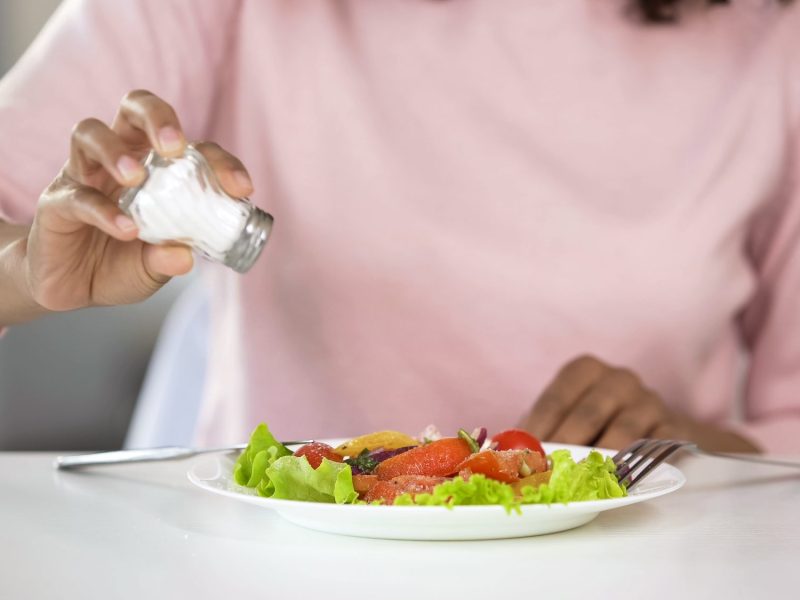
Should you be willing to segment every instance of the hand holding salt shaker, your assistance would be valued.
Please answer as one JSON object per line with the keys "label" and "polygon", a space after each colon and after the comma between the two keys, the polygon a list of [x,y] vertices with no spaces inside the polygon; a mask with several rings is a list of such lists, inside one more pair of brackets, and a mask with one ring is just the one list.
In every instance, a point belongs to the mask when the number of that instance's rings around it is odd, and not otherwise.
{"label": "hand holding salt shaker", "polygon": [[223,190],[206,159],[194,146],[188,145],[183,155],[176,158],[164,158],[152,150],[145,161],[146,180],[140,186],[127,189],[118,201],[122,210],[134,220],[139,229],[139,239],[149,243],[179,242],[187,245],[213,262],[219,262],[241,273],[248,271],[258,258],[271,232],[273,217],[255,206],[246,199],[232,197]]}

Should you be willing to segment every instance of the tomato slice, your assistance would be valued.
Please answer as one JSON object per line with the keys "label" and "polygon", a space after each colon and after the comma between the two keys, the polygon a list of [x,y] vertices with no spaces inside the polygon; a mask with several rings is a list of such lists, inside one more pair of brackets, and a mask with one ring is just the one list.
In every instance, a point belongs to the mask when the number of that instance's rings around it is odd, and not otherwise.
{"label": "tomato slice", "polygon": [[422,446],[418,446],[382,462],[376,467],[375,474],[382,480],[387,480],[404,475],[414,475],[438,477],[452,475],[458,471],[458,465],[470,455],[471,451],[467,442],[459,438],[445,438]]}
{"label": "tomato slice", "polygon": [[474,473],[484,475],[492,479],[507,483],[512,483],[517,481],[521,478],[519,473],[520,459],[517,457],[505,456],[499,452],[491,450],[486,450],[472,455],[459,465],[459,472],[468,477],[469,475]]}
{"label": "tomato slice", "polygon": [[534,489],[549,482],[552,471],[548,470],[543,472],[535,473],[529,476],[523,478],[512,484],[515,494],[522,495],[522,489],[528,486],[533,487]]}
{"label": "tomato slice", "polygon": [[362,497],[375,485],[378,483],[378,479],[376,475],[368,474],[361,474],[352,476],[355,491]]}
{"label": "tomato slice", "polygon": [[313,442],[303,446],[296,451],[293,456],[305,456],[312,468],[317,469],[322,462],[323,457],[334,462],[343,462],[344,459],[334,451],[330,445],[319,442]]}
{"label": "tomato slice", "polygon": [[516,450],[527,449],[535,451],[539,453],[544,457],[545,453],[538,439],[529,433],[525,431],[517,429],[508,429],[493,436],[492,441],[496,446],[496,450]]}
{"label": "tomato slice", "polygon": [[547,463],[545,458],[537,452],[527,449],[505,451],[485,450],[472,455],[459,465],[459,473],[467,479],[474,472],[505,483],[514,483],[524,477],[547,470]]}

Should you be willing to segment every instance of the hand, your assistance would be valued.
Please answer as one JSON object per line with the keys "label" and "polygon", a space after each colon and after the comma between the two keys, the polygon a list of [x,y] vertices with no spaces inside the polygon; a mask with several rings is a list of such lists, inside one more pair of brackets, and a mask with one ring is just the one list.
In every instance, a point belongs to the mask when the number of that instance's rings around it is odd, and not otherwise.
{"label": "hand", "polygon": [[542,393],[531,411],[526,424],[528,429],[539,438],[550,441],[613,448],[621,448],[641,437],[666,437],[684,439],[686,434],[682,421],[669,411],[655,392],[645,387],[639,378],[630,370],[612,367],[593,357],[583,356],[568,363]]}
{"label": "hand", "polygon": [[[137,239],[138,231],[133,221],[118,208],[116,201],[124,188],[139,185],[146,176],[139,160],[152,148],[165,157],[180,156],[185,149],[186,140],[176,113],[165,101],[146,91],[134,91],[124,97],[111,127],[96,119],[87,119],[77,124],[72,133],[70,157],[62,171],[42,195],[27,240],[24,259],[25,277],[31,298],[46,310],[61,311],[96,305],[113,305],[137,302],[153,294],[173,276],[187,273],[193,267],[193,257],[189,248],[181,245],[151,245]],[[253,191],[249,176],[241,162],[214,144],[204,143],[197,146],[214,169],[223,188],[233,196],[247,196]]]}
{"label": "hand", "polygon": [[613,367],[593,357],[583,356],[568,363],[542,393],[522,426],[540,439],[556,442],[595,446],[605,448],[622,449],[637,439],[646,437],[695,441],[708,450],[750,452],[759,451],[755,445],[735,433],[712,425],[700,423],[667,408],[657,393],[646,387],[638,376],[630,370]]}

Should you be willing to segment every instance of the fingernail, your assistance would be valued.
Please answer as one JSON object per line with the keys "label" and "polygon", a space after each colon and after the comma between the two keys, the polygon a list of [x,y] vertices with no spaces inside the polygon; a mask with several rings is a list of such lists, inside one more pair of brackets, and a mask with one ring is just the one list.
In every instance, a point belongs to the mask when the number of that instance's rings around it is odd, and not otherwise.
{"label": "fingernail", "polygon": [[242,171],[236,171],[233,173],[233,177],[238,186],[242,188],[249,189],[253,189],[253,184],[251,179],[248,174]]}
{"label": "fingernail", "polygon": [[117,167],[121,175],[125,181],[135,181],[142,173],[142,165],[136,160],[129,156],[122,156],[117,163]]}
{"label": "fingernail", "polygon": [[167,152],[176,152],[181,150],[183,146],[183,136],[174,127],[166,126],[159,130],[158,139],[161,150]]}
{"label": "fingernail", "polygon": [[137,228],[136,224],[131,218],[126,215],[118,215],[115,219],[115,223],[117,227],[126,232],[131,231]]}

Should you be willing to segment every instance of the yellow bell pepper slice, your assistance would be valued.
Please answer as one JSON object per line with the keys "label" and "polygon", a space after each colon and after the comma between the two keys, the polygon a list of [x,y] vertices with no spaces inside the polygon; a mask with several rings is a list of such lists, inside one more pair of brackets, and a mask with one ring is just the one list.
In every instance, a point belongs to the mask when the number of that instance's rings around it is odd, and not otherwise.
{"label": "yellow bell pepper slice", "polygon": [[359,436],[344,443],[334,449],[335,453],[343,457],[352,456],[356,456],[366,449],[370,451],[380,448],[387,450],[391,450],[411,446],[416,446],[420,444],[417,440],[406,434],[396,431],[386,430]]}

